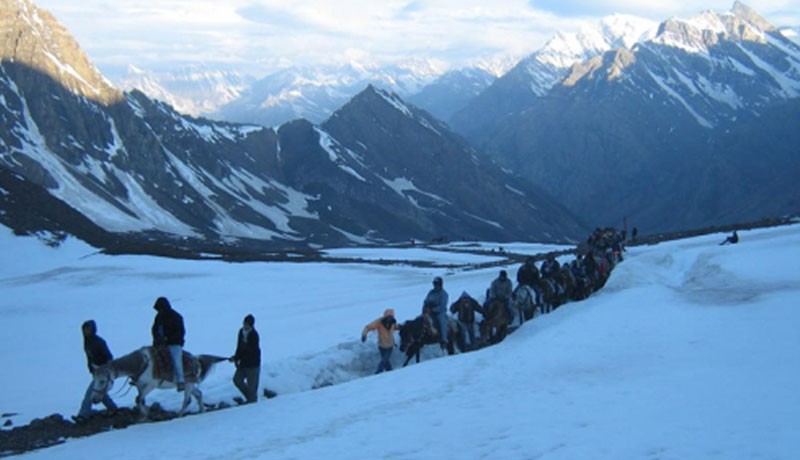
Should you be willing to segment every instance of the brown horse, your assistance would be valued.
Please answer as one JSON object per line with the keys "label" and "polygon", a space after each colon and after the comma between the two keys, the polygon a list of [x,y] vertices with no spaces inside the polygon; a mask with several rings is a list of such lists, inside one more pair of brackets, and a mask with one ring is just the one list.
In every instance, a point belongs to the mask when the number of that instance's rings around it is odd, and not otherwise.
{"label": "brown horse", "polygon": [[479,326],[480,332],[480,341],[484,344],[496,344],[503,340],[507,334],[509,325],[512,319],[505,305],[505,301],[499,299],[491,300],[484,310],[484,317]]}
{"label": "brown horse", "polygon": [[[429,328],[425,325],[426,319],[421,315],[414,319],[406,321],[398,326],[399,333],[401,341],[399,346],[400,350],[406,354],[407,358],[404,363],[403,368],[407,365],[413,357],[416,357],[416,362],[420,363],[420,351],[424,345],[436,344],[440,343],[439,334]],[[460,330],[460,324],[452,318],[448,318],[447,345],[447,350],[449,355],[455,354],[457,346],[460,352],[466,349],[463,339],[463,335]]]}

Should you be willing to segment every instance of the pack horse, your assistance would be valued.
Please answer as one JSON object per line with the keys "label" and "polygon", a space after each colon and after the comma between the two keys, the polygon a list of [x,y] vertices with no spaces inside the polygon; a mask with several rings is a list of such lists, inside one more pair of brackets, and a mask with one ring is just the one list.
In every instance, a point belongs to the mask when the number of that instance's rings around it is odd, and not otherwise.
{"label": "pack horse", "polygon": [[[139,392],[136,398],[137,407],[143,417],[147,417],[148,411],[145,401],[146,396],[155,389],[168,389],[177,388],[173,368],[168,357],[163,349],[149,346],[145,346],[95,369],[93,373],[93,401],[100,401],[113,385],[114,380],[120,377],[128,377]],[[184,350],[183,357],[185,380],[185,386],[183,392],[183,403],[178,415],[184,415],[191,401],[193,395],[196,400],[201,413],[205,409],[202,400],[202,393],[198,386],[208,375],[213,365],[227,358],[203,354],[195,356]],[[170,363],[166,366],[160,363]]]}

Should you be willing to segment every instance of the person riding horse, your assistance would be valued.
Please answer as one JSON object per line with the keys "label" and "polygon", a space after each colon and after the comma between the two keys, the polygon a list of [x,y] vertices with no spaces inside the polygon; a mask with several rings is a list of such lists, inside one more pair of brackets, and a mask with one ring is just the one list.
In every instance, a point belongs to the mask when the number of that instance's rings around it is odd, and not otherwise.
{"label": "person riding horse", "polygon": [[185,385],[184,372],[182,358],[183,348],[185,341],[185,330],[182,316],[176,311],[172,309],[171,305],[167,298],[163,297],[159,297],[156,301],[153,307],[158,313],[155,318],[151,329],[154,347],[166,347],[169,352],[173,366],[177,388],[179,392],[183,391]]}
{"label": "person riding horse", "polygon": [[426,312],[426,308],[429,309],[430,313],[435,316],[435,323],[438,327],[440,345],[443,350],[447,344],[447,332],[448,318],[447,316],[449,300],[448,294],[443,288],[443,281],[441,277],[436,276],[433,281],[433,287],[428,293],[423,303],[423,316]]}
{"label": "person riding horse", "polygon": [[493,300],[498,300],[502,301],[507,311],[509,319],[515,317],[512,311],[510,302],[513,291],[513,286],[511,280],[508,278],[506,270],[501,270],[497,278],[493,280],[487,292],[487,296],[484,305],[485,309]]}
{"label": "person riding horse", "polygon": [[532,257],[528,257],[518,270],[517,275],[517,284],[527,285],[533,287],[538,281],[540,276],[539,271],[534,258]]}

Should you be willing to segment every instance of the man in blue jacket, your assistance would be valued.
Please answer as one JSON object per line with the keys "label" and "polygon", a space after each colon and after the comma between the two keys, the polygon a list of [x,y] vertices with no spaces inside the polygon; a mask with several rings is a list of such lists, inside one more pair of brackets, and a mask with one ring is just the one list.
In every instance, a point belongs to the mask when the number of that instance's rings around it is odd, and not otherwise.
{"label": "man in blue jacket", "polygon": [[438,276],[433,279],[433,289],[431,289],[424,300],[423,311],[427,308],[432,312],[436,319],[439,327],[440,342],[443,349],[447,343],[448,323],[447,310],[449,303],[449,298],[448,294],[443,288],[443,279]]}

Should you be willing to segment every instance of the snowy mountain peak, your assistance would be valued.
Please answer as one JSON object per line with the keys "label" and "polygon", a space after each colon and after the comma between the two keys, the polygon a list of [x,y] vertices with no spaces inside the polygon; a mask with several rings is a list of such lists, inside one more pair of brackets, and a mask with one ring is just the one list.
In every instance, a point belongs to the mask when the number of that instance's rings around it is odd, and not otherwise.
{"label": "snowy mountain peak", "polygon": [[29,0],[13,0],[0,3],[0,60],[28,67],[40,71],[74,93],[106,104],[122,100],[122,95],[99,71],[88,59],[76,42],[48,11],[38,8]]}
{"label": "snowy mountain peak", "polygon": [[743,20],[757,28],[764,31],[772,31],[776,28],[772,25],[758,13],[753,9],[737,0],[734,4],[731,13],[737,17]]}
{"label": "snowy mountain peak", "polygon": [[777,30],[755,11],[737,1],[730,12],[720,14],[711,11],[707,11],[687,20],[674,18],[663,22],[659,27],[657,35],[653,40],[657,44],[679,48],[691,53],[708,53],[708,49],[723,40],[748,41],[762,43],[766,43],[766,33]]}
{"label": "snowy mountain peak", "polygon": [[376,88],[370,84],[366,91],[372,91],[383,99],[393,107],[408,117],[413,118],[413,114],[411,110],[400,97],[395,94],[388,91]]}
{"label": "snowy mountain peak", "polygon": [[566,69],[578,62],[583,61],[604,52],[621,47],[630,48],[637,43],[648,39],[653,36],[657,28],[657,23],[646,19],[628,15],[615,14],[602,19],[599,24],[589,28],[585,28],[574,34],[557,33],[542,49],[531,57],[542,64],[547,64],[560,69]]}

